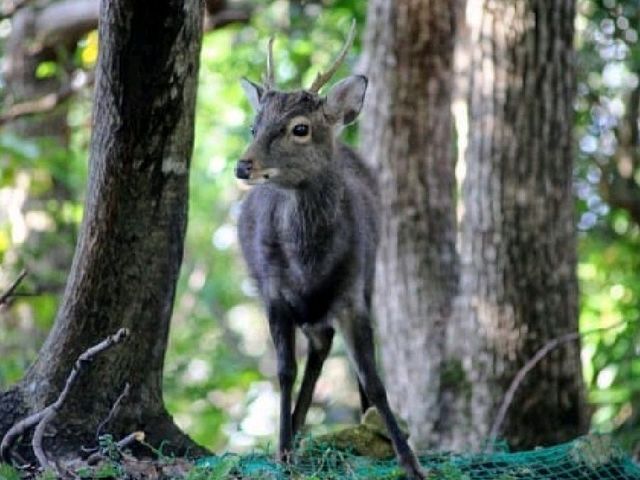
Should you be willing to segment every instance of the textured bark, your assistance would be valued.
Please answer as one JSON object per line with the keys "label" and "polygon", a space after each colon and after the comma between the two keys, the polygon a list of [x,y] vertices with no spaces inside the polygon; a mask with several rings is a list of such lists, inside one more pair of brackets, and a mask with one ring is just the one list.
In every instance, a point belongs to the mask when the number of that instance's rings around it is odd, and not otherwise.
{"label": "textured bark", "polygon": [[[549,340],[577,329],[578,303],[572,175],[572,104],[574,93],[573,38],[574,0],[472,0],[469,6],[471,81],[468,122],[470,135],[466,157],[466,176],[463,187],[464,214],[461,225],[461,280],[460,315],[451,336],[452,351],[458,351],[462,360],[461,381],[469,386],[467,397],[460,398],[455,417],[450,418],[448,443],[454,447],[479,444],[487,435],[499,404],[515,373]],[[578,341],[554,350],[528,375],[515,396],[501,434],[515,448],[527,448],[564,441],[586,431],[587,423]]]}
{"label": "textured bark", "polygon": [[457,262],[455,248],[455,188],[452,122],[450,107],[453,79],[453,50],[459,2],[444,0],[419,0],[405,1],[373,0],[369,2],[365,55],[370,84],[361,125],[362,152],[376,170],[381,190],[381,241],[378,256],[374,305],[381,343],[382,358],[392,405],[409,423],[412,441],[420,448],[440,446],[438,433],[440,394],[445,327],[450,317],[457,284]]}
{"label": "textured bark", "polygon": [[98,424],[106,415],[125,382],[131,383],[131,392],[112,428],[114,435],[122,435],[138,429],[144,430],[153,444],[167,439],[180,451],[194,444],[175,427],[164,407],[162,399],[162,371],[176,282],[182,257],[187,215],[188,175],[193,139],[193,120],[203,9],[201,0],[159,2],[151,10],[147,4],[125,0],[101,2],[100,49],[97,70],[93,131],[91,144],[89,178],[84,217],[71,271],[55,323],[36,361],[20,384],[10,393],[0,397],[0,412],[10,412],[12,404],[33,412],[56,399],[77,356],[88,347],[124,326],[131,330],[131,340],[98,358],[80,377],[58,422],[56,435],[48,440],[51,448],[62,450],[76,448],[80,443],[92,440]]}

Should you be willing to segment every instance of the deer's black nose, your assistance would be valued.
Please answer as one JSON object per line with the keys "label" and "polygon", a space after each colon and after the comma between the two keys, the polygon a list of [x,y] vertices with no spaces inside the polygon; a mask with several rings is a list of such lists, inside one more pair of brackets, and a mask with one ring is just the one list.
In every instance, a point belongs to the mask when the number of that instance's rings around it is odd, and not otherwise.
{"label": "deer's black nose", "polygon": [[253,166],[253,162],[254,161],[250,160],[243,159],[238,161],[235,170],[235,174],[238,179],[249,179]]}

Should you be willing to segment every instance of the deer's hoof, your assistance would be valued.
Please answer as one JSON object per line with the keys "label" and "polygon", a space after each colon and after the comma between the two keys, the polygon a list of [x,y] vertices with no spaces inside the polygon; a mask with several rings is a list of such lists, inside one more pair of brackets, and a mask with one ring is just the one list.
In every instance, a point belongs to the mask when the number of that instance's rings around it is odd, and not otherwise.
{"label": "deer's hoof", "polygon": [[282,463],[289,464],[293,463],[293,453],[290,449],[286,449],[278,452],[277,456],[277,460]]}
{"label": "deer's hoof", "polygon": [[427,477],[421,466],[419,464],[415,456],[411,455],[410,458],[403,459],[401,462],[401,465],[407,474],[407,478],[410,480],[426,480]]}

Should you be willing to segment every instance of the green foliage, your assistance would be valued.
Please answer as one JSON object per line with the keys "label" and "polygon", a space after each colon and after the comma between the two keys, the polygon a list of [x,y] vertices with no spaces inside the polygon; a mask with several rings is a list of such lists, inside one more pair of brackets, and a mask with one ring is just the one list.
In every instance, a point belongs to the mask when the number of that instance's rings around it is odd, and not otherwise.
{"label": "green foliage", "polygon": [[239,460],[237,457],[223,457],[221,460],[216,462],[210,466],[195,467],[189,472],[185,478],[185,480],[223,480],[229,478],[233,469],[237,467]]}
{"label": "green foliage", "polygon": [[101,479],[112,478],[122,478],[122,469],[117,463],[113,462],[106,462],[101,464],[98,468],[92,471],[91,478]]}
{"label": "green foliage", "polygon": [[36,477],[37,479],[38,480],[56,480],[59,478],[56,474],[53,469],[46,469]]}
{"label": "green foliage", "polygon": [[640,336],[640,259],[637,253],[640,246],[640,239],[623,236],[613,243],[594,233],[581,241],[581,262],[579,268],[583,291],[582,302],[582,326],[585,331],[596,328],[611,327],[599,333],[586,336],[583,341],[583,357],[585,361],[585,379],[590,388],[590,401],[595,407],[593,422],[598,431],[618,433],[619,440],[630,449],[637,440],[639,418],[636,410],[640,402],[640,383],[636,375],[640,368],[640,357],[636,353]]}
{"label": "green foliage", "polygon": [[21,477],[19,473],[16,469],[9,465],[4,463],[0,463],[0,480],[20,480]]}
{"label": "green foliage", "polygon": [[[578,196],[579,228],[582,232],[579,237],[579,276],[581,287],[581,327],[583,331],[605,328],[602,332],[584,337],[582,354],[590,401],[594,405],[593,426],[597,431],[615,432],[619,440],[629,449],[638,444],[637,433],[640,428],[640,384],[637,379],[640,368],[640,281],[639,268],[640,227],[625,209],[607,204],[606,191],[614,187],[613,181],[618,174],[626,145],[625,116],[631,107],[630,97],[640,78],[640,46],[638,39],[640,24],[636,6],[631,2],[608,0],[604,1],[581,1],[578,5],[579,14],[577,23],[579,70],[578,97],[576,103],[576,123],[579,147],[575,181]],[[636,157],[630,183],[639,192],[640,167]]]}
{"label": "green foliage", "polygon": [[85,153],[61,147],[55,140],[46,138],[23,138],[4,130],[0,135],[0,254],[0,284],[4,287],[13,281],[19,271],[25,268],[30,272],[16,293],[28,296],[16,296],[12,308],[3,313],[0,330],[0,390],[18,380],[32,359],[52,324],[70,263],[81,213],[81,196],[86,175]]}
{"label": "green foliage", "polygon": [[36,78],[43,79],[55,76],[58,72],[58,64],[53,61],[46,61],[39,64],[36,70]]}
{"label": "green foliage", "polygon": [[120,458],[120,452],[118,447],[112,435],[107,434],[99,436],[99,447],[102,454],[107,458],[112,460],[116,460]]}

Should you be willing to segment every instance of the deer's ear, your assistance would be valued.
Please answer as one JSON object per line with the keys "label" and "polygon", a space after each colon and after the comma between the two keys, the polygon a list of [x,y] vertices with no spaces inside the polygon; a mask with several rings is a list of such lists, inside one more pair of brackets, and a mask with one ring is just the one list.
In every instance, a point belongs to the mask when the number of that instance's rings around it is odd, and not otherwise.
{"label": "deer's ear", "polygon": [[264,88],[260,85],[249,80],[243,77],[241,80],[241,85],[251,105],[256,112],[260,109],[260,102],[262,97],[264,93]]}
{"label": "deer's ear", "polygon": [[344,125],[351,123],[356,119],[362,107],[367,86],[368,81],[366,77],[361,75],[355,75],[343,79],[331,88],[326,97],[325,112],[334,122]]}

